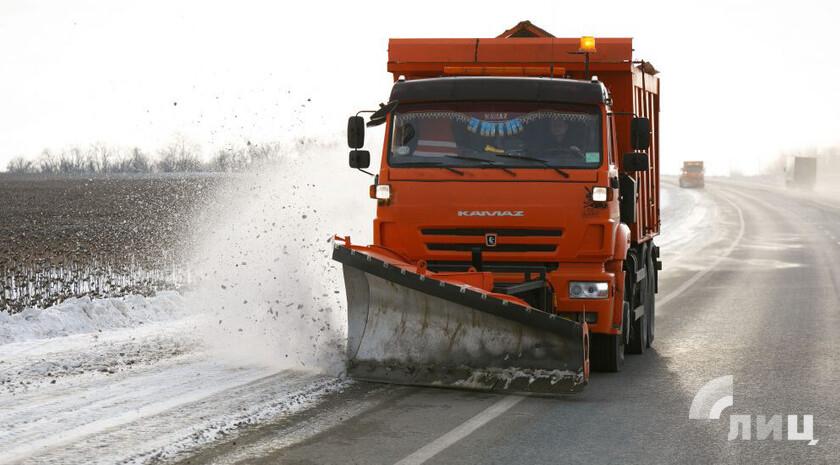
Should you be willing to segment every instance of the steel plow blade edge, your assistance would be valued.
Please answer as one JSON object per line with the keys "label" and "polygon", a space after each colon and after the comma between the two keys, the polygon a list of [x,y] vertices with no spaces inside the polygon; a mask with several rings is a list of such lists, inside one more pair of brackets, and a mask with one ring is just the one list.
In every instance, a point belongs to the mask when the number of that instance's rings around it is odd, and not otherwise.
{"label": "steel plow blade edge", "polygon": [[579,324],[535,309],[499,299],[485,293],[410,272],[395,266],[384,266],[363,253],[341,248],[349,253],[335,258],[343,263],[348,302],[348,374],[357,379],[398,384],[432,386],[515,393],[565,394],[581,391],[588,379],[585,328]]}

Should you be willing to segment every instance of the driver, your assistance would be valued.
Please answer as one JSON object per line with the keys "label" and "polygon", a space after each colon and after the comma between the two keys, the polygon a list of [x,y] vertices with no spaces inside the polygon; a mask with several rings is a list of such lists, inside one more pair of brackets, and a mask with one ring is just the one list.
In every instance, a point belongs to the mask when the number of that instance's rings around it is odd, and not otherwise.
{"label": "driver", "polygon": [[569,123],[563,119],[555,118],[551,118],[549,122],[549,132],[553,140],[548,150],[563,152],[570,152],[574,154],[582,156],[583,154],[582,150],[571,140],[571,136],[568,134],[569,128]]}

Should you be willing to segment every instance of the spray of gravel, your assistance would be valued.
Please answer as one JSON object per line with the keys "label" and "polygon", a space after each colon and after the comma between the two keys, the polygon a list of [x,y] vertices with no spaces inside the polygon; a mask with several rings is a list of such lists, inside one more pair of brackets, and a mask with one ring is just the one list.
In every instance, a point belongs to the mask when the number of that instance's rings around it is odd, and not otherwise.
{"label": "spray of gravel", "polygon": [[280,368],[299,368],[338,373],[342,370],[346,330],[346,299],[340,265],[330,259],[333,233],[350,234],[364,242],[369,239],[374,207],[367,194],[370,178],[345,167],[346,149],[336,143],[294,143],[284,150],[280,161],[245,174],[235,175],[220,187],[214,207],[199,215],[195,229],[195,252],[192,267],[198,282],[188,297],[192,309],[205,315],[206,324],[198,329],[207,341],[207,345],[225,359],[240,363],[258,363]]}

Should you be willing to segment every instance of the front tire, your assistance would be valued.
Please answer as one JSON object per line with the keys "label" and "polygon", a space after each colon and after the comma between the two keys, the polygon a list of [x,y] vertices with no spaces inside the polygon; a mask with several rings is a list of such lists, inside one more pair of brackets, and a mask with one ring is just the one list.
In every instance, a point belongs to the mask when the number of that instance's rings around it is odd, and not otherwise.
{"label": "front tire", "polygon": [[[626,333],[613,335],[611,334],[590,334],[590,360],[592,370],[602,372],[618,372],[623,368],[626,347],[625,342]],[[624,302],[623,321],[627,321],[629,306],[627,302]]]}

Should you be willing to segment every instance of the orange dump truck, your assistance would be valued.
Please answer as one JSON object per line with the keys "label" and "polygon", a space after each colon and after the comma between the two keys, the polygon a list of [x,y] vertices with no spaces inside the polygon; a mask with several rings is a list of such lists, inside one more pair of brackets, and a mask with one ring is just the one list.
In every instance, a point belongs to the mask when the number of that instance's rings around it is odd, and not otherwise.
{"label": "orange dump truck", "polygon": [[679,180],[679,186],[683,188],[690,187],[704,187],[704,161],[684,161]]}
{"label": "orange dump truck", "polygon": [[[626,353],[641,353],[653,342],[659,252],[652,239],[659,233],[659,80],[652,65],[634,58],[631,38],[557,38],[526,21],[492,39],[390,39],[388,69],[395,78],[388,102],[370,114],[367,126],[385,124],[385,140],[379,168],[369,192],[379,205],[373,222],[374,244],[367,246],[354,245],[348,237],[335,236],[333,258],[343,264],[348,302],[348,372],[357,379],[486,390],[558,393],[578,391],[588,382],[589,370],[620,371]],[[365,122],[359,114],[348,121],[349,166],[363,170],[370,165],[370,153],[363,150]]]}

